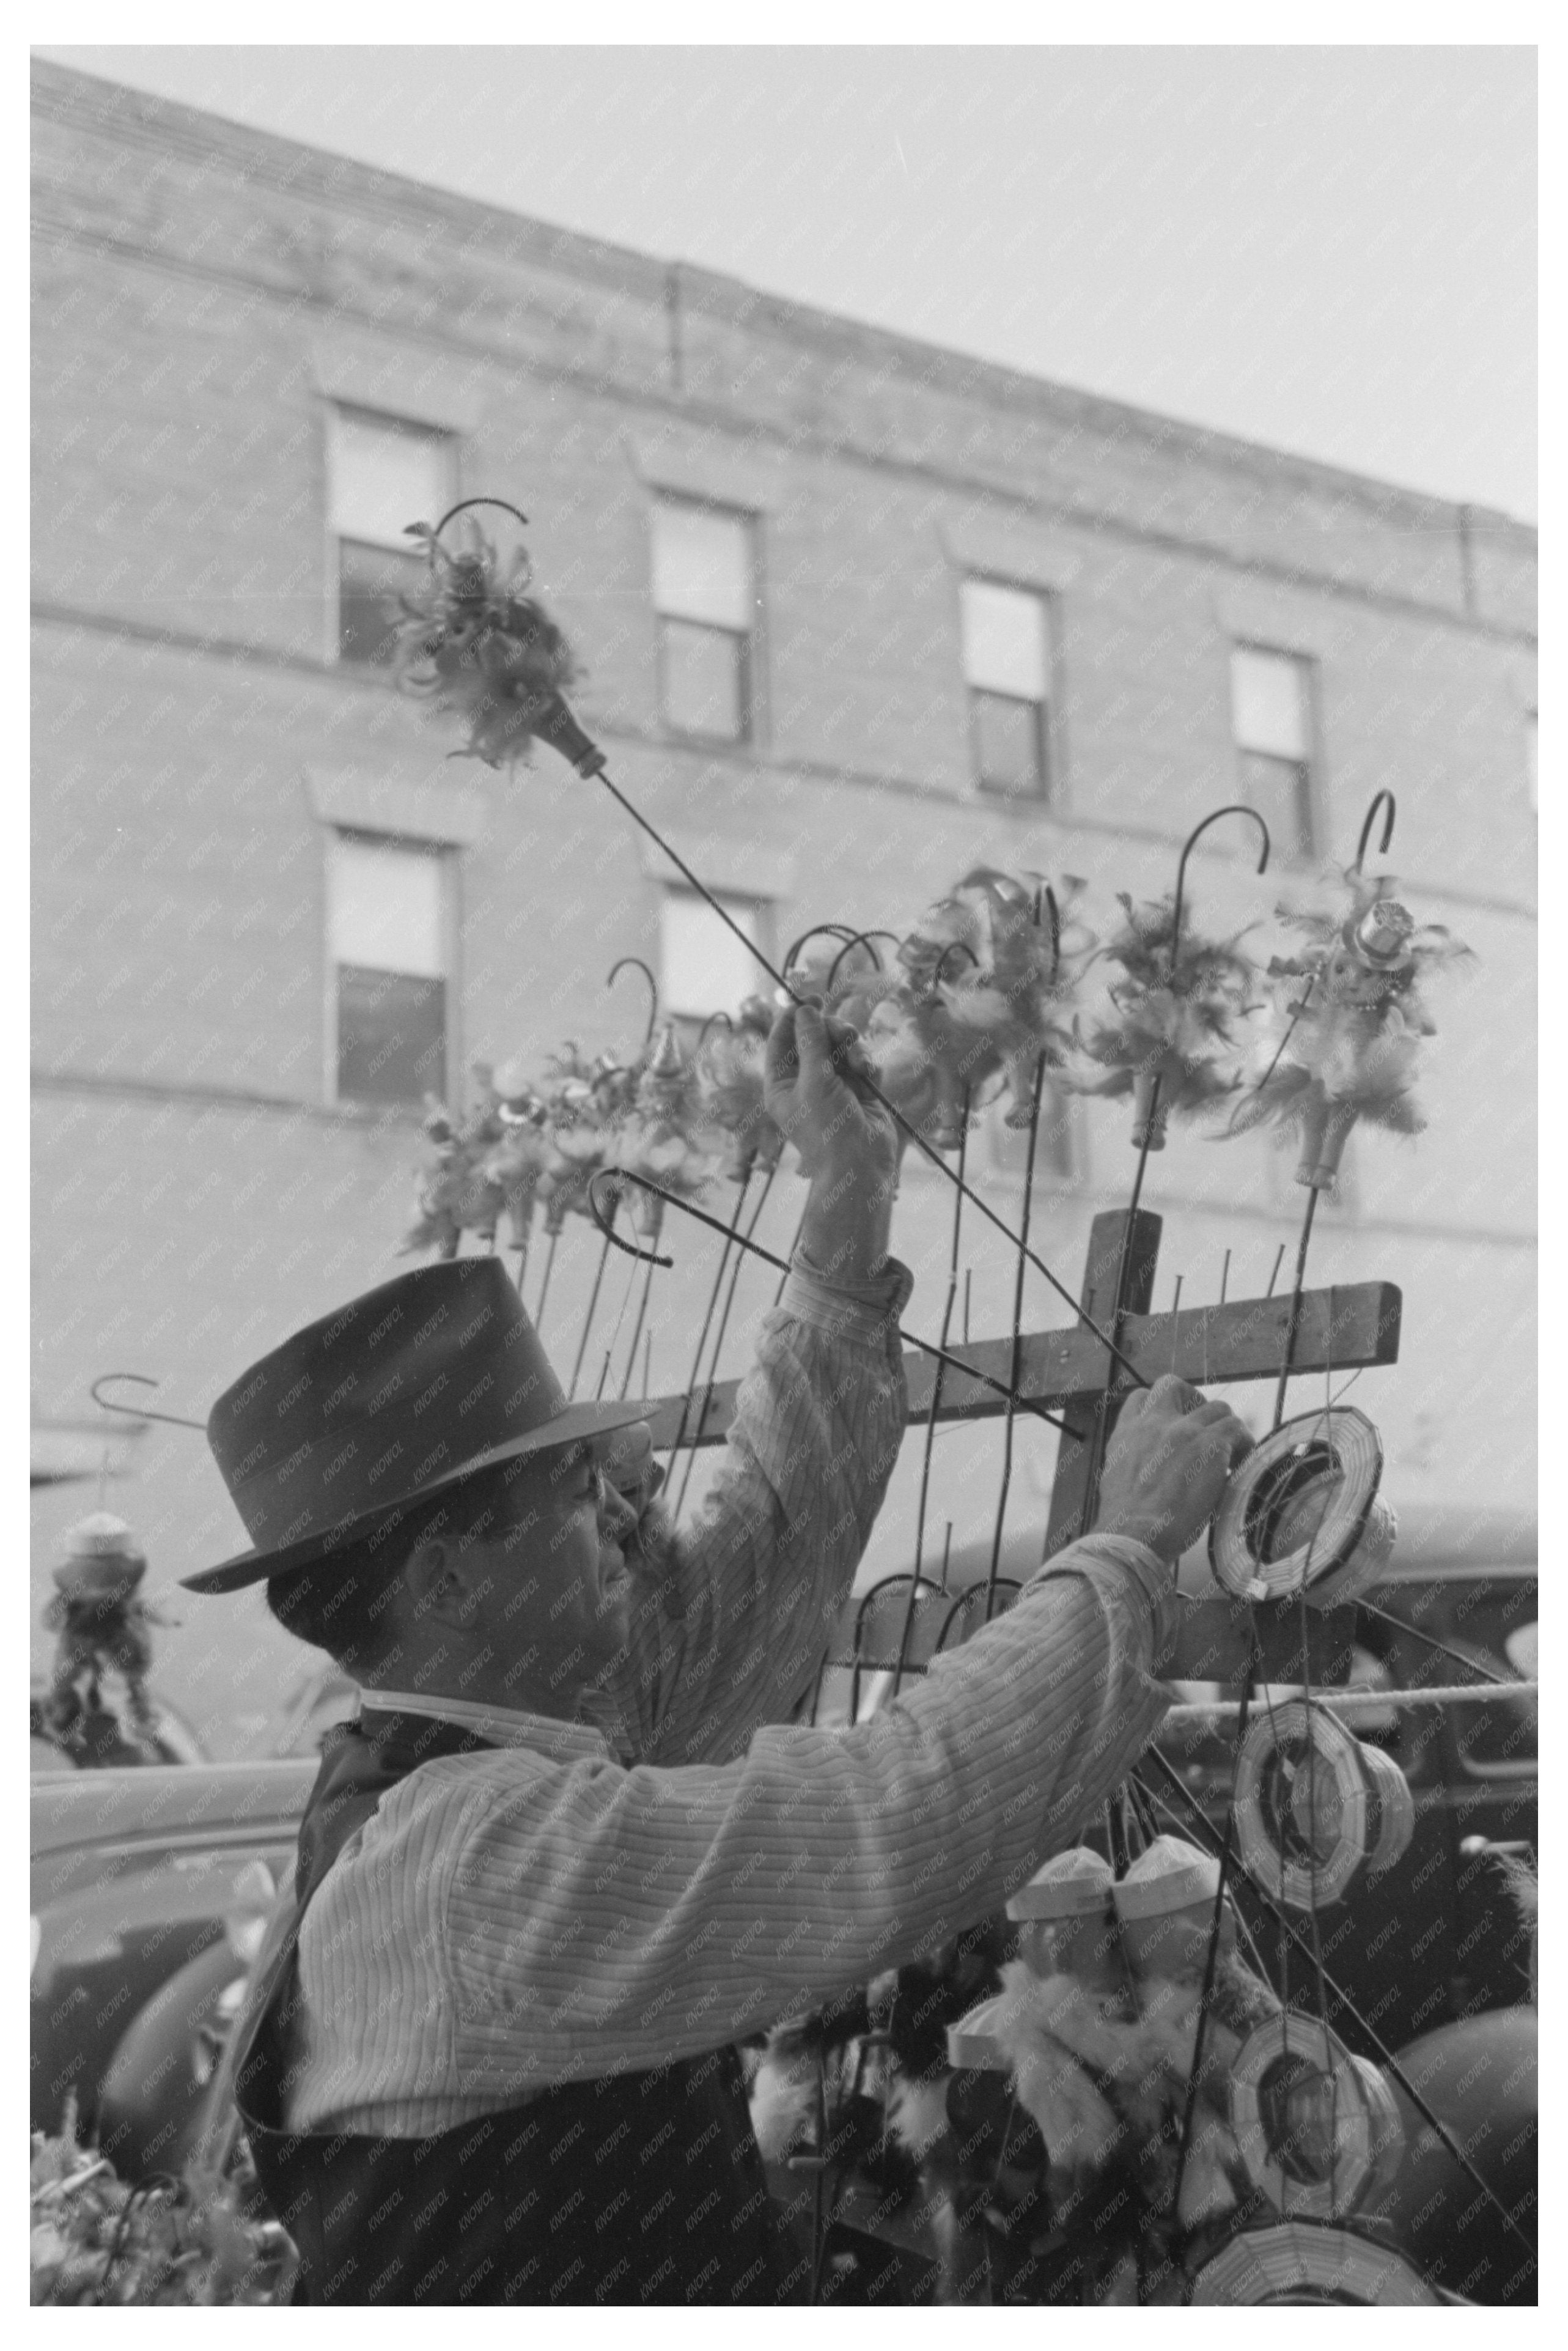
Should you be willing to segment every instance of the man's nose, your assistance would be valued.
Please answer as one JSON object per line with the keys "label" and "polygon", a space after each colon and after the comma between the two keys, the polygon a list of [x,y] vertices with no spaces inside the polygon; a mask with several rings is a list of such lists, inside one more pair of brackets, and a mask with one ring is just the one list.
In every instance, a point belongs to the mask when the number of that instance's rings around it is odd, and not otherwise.
{"label": "man's nose", "polygon": [[601,1482],[601,1527],[612,1541],[621,1541],[638,1523],[638,1513],[633,1502],[630,1500],[606,1478]]}

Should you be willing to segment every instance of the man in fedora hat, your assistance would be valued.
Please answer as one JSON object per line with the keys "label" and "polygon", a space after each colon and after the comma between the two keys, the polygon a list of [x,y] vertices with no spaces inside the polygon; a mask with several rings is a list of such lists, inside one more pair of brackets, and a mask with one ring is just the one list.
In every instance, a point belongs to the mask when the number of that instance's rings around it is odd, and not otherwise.
{"label": "man in fedora hat", "polygon": [[1104,1479],[1104,1531],[1058,1555],[1014,1608],[870,1725],[836,1731],[799,1723],[895,1460],[907,1405],[896,1324],[913,1281],[886,1250],[898,1153],[891,1120],[856,1087],[820,1013],[805,1006],[782,1015],[768,1042],[767,1107],[796,1145],[810,1186],[793,1268],[739,1395],[724,1461],[695,1524],[674,1534],[659,1520],[650,1433],[632,1407],[570,1404],[496,1259],[456,1259],[394,1280],[285,1343],[218,1399],[208,1433],[252,1547],[190,1583],[214,1592],[264,1580],[273,1613],[334,1656],[361,1685],[360,1719],[329,1737],[302,1827],[294,1908],[235,2041],[237,2097],[267,2195],[300,2247],[303,2298],[328,2303],[770,2303],[801,2292],[781,2252],[733,2043],[910,1955],[996,1907],[1124,1777],[1164,1708],[1150,1667],[1171,1604],[1171,1563],[1208,1516],[1246,1433],[1226,1409],[1168,1380],[1126,1406]]}

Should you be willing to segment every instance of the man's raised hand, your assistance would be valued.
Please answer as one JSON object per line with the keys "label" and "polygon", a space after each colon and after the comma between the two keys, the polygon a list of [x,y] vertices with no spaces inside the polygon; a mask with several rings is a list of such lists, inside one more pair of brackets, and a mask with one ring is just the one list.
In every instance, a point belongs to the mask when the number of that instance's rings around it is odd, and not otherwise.
{"label": "man's raised hand", "polygon": [[1172,1564],[1203,1531],[1217,1506],[1232,1468],[1252,1445],[1250,1435],[1231,1409],[1174,1375],[1164,1375],[1148,1389],[1134,1392],[1123,1405],[1106,1456],[1096,1531],[1131,1535]]}
{"label": "man's raised hand", "polygon": [[853,1030],[807,1003],[783,1010],[768,1036],[765,1069],[765,1101],[769,1113],[795,1148],[811,1186],[799,1240],[803,1256],[826,1277],[860,1283],[878,1277],[887,1259],[892,1205],[900,1157],[899,1133],[888,1111],[869,1092]]}
{"label": "man's raised hand", "polygon": [[855,1031],[811,1004],[799,1004],[781,1012],[767,1039],[764,1097],[768,1113],[797,1150],[803,1172],[810,1176],[855,1166],[894,1174],[898,1156],[896,1132],[892,1117],[865,1087]]}

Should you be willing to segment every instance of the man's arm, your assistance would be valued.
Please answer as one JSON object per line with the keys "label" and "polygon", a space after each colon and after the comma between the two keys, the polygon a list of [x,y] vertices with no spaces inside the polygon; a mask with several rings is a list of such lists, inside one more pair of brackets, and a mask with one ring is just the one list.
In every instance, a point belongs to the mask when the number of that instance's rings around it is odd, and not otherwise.
{"label": "man's arm", "polygon": [[[1118,1538],[1090,1537],[1030,1585],[1011,1614],[931,1667],[923,1683],[870,1723],[849,1731],[767,1727],[736,1762],[672,1771],[583,1763],[554,1767],[525,1753],[432,1766],[386,1802],[368,1834],[361,1865],[375,1870],[382,1839],[410,1834],[444,1866],[437,1900],[464,2077],[514,2096],[580,2074],[639,2067],[732,2041],[915,1955],[990,1910],[1077,1832],[1135,1761],[1168,1701],[1150,1673],[1170,1577],[1150,1552]],[[420,1835],[413,1813],[421,1801],[443,1815]]]}
{"label": "man's arm", "polygon": [[[314,2054],[301,2127],[393,2112],[483,2110],[570,2078],[643,2066],[722,2044],[922,1951],[995,1907],[1051,1852],[1070,1842],[1137,1758],[1167,1703],[1151,1667],[1172,1608],[1173,1563],[1207,1519],[1246,1435],[1231,1415],[1163,1380],[1116,1431],[1103,1483],[1111,1515],[1145,1526],[1146,1540],[1101,1533],[1068,1548],[1030,1583],[1012,1613],[932,1666],[924,1681],[871,1723],[845,1732],[779,1726],[758,1731],[746,1757],[720,1766],[622,1769],[605,1758],[560,1762],[525,1749],[430,1763],[391,1792],[316,1896],[300,1949]],[[360,2020],[369,1967],[388,2023],[367,2057]]]}
{"label": "man's arm", "polygon": [[797,1148],[810,1186],[791,1273],[777,1310],[764,1320],[755,1368],[742,1384],[724,1460],[694,1524],[675,1535],[664,1579],[644,1595],[613,1690],[632,1747],[640,1758],[665,1763],[722,1760],[739,1751],[759,1724],[787,1719],[810,1687],[886,1489],[906,1419],[907,1399],[896,1326],[913,1280],[886,1252],[898,1153],[890,1120],[834,1068],[844,1040],[809,1006],[778,1021],[768,1043],[768,1107]]}

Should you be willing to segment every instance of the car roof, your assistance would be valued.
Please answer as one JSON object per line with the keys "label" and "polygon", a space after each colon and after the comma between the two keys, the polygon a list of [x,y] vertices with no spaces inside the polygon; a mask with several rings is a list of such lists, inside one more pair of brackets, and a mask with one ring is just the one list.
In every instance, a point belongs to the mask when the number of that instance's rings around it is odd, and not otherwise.
{"label": "car roof", "polygon": [[31,1848],[34,1857],[84,1846],[131,1842],[154,1836],[221,1838],[236,1828],[250,1831],[298,1821],[319,1765],[318,1757],[278,1761],[77,1771],[33,1774],[30,1784]]}

